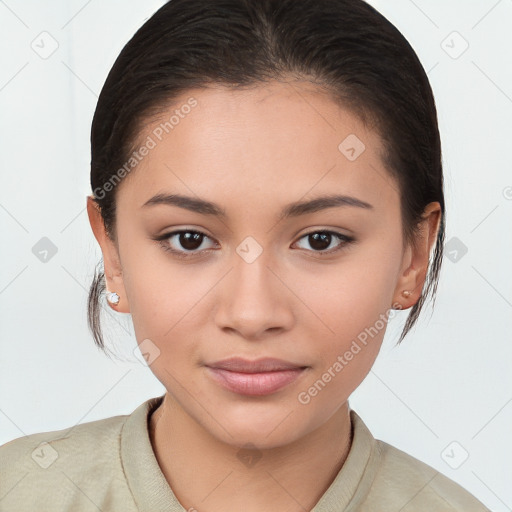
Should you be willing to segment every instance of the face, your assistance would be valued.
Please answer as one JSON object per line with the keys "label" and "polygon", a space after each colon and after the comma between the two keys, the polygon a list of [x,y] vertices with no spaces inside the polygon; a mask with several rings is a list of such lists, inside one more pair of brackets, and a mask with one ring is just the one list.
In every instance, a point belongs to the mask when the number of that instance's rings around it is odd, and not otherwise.
{"label": "face", "polygon": [[[106,266],[118,258],[118,273],[113,266],[105,274],[114,276],[107,286],[121,295],[120,311],[131,312],[138,344],[144,341],[151,369],[186,416],[224,442],[239,446],[249,442],[260,447],[273,447],[297,440],[329,421],[367,374],[379,351],[390,309],[399,299],[403,308],[411,307],[399,292],[417,287],[421,272],[413,250],[403,246],[398,186],[382,165],[380,137],[312,84],[276,83],[238,92],[221,87],[188,91],[163,117],[147,125],[139,140],[151,147],[134,170],[121,183],[117,192],[117,246],[102,242]],[[177,109],[180,114],[167,134],[162,125]],[[246,367],[227,361],[233,358],[245,359]],[[190,196],[178,202],[165,196]],[[329,195],[331,202],[313,201]],[[200,206],[190,200],[214,203]]]}

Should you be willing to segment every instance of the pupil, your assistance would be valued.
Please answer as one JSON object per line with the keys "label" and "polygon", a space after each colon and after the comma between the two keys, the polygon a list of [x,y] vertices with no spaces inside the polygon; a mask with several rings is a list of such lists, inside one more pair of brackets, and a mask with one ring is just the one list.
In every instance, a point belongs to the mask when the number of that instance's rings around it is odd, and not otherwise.
{"label": "pupil", "polygon": [[329,233],[314,233],[316,234],[309,235],[311,247],[315,249],[322,250],[328,248],[330,244],[330,240],[331,236]]}
{"label": "pupil", "polygon": [[[180,243],[182,247],[189,250],[193,250],[198,248],[201,244],[201,235],[198,233],[185,232],[185,233],[180,234]],[[199,244],[196,243],[199,239]]]}

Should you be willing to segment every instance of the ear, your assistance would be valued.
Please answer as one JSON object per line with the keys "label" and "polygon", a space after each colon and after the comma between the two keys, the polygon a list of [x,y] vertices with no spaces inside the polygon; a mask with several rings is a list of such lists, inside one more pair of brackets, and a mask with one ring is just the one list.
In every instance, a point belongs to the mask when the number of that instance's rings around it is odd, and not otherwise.
{"label": "ear", "polygon": [[116,244],[107,234],[99,206],[93,196],[87,196],[87,211],[92,230],[96,239],[100,246],[103,256],[106,286],[107,292],[116,292],[120,298],[118,305],[114,305],[109,302],[110,307],[116,311],[126,313],[130,312],[123,280],[118,248]]}
{"label": "ear", "polygon": [[[418,232],[413,242],[408,245],[404,253],[402,265],[396,287],[394,293],[393,304],[399,303],[402,307],[398,309],[407,309],[415,305],[421,294],[426,278],[428,269],[430,253],[436,241],[440,224],[441,216],[441,208],[439,202],[432,202],[427,205],[425,209],[418,227]],[[406,297],[401,293],[406,291],[411,293]]]}

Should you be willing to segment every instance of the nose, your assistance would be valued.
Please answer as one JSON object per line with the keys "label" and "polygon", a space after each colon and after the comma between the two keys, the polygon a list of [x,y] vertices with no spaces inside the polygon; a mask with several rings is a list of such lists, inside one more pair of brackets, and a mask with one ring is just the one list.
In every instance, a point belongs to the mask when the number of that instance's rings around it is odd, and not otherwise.
{"label": "nose", "polygon": [[275,336],[281,332],[290,330],[295,320],[294,308],[297,301],[284,276],[280,276],[275,264],[267,258],[264,251],[255,261],[248,263],[242,258],[235,254],[234,261],[234,267],[225,279],[221,288],[215,313],[215,320],[218,327],[225,331],[237,332],[239,336],[249,340],[259,340]]}

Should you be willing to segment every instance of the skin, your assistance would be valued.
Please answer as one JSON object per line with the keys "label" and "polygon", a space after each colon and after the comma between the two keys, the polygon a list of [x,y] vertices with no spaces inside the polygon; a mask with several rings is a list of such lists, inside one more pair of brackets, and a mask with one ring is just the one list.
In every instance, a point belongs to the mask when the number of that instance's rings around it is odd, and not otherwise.
{"label": "skin", "polygon": [[[346,459],[352,441],[348,398],[369,372],[379,351],[386,328],[382,328],[329,383],[306,404],[298,402],[298,394],[309,389],[350,347],[353,340],[393,307],[408,309],[419,299],[440,220],[440,203],[428,204],[415,243],[403,246],[398,186],[381,162],[382,142],[377,134],[315,86],[306,82],[272,82],[268,86],[236,91],[221,87],[187,91],[162,118],[166,119],[192,95],[199,102],[117,187],[117,241],[110,241],[91,195],[87,202],[90,224],[103,252],[107,288],[121,295],[117,311],[131,313],[138,342],[149,338],[161,353],[149,366],[168,391],[164,401],[151,417],[150,436],[159,465],[182,506],[200,511],[295,511],[311,509],[330,485]],[[309,367],[298,379],[276,393],[261,397],[247,397],[224,389],[211,379],[203,364],[235,356],[247,358],[274,357]],[[371,204],[373,209],[340,206],[280,220],[277,215],[286,204],[334,193],[349,195]],[[228,216],[224,220],[166,204],[141,206],[157,193],[187,194],[211,201],[224,208]],[[177,258],[152,237],[178,230],[192,229],[206,234],[189,252],[204,254],[186,259]],[[356,239],[348,245],[334,236],[326,241],[324,252],[340,247],[328,256],[304,234],[330,230]],[[352,162],[337,147],[350,134],[355,134],[367,148]],[[250,264],[235,251],[248,235],[262,247],[262,253]],[[252,466],[244,465],[236,454],[248,443],[260,459]],[[147,124],[139,139],[143,142],[161,120]],[[167,241],[177,251],[187,252],[176,235]],[[406,299],[401,293],[404,289],[412,292]]]}

